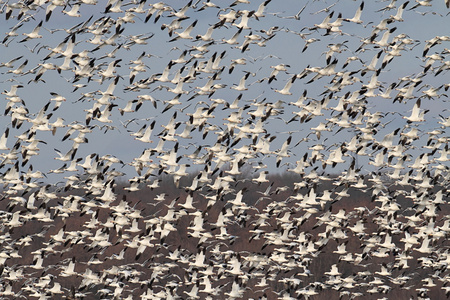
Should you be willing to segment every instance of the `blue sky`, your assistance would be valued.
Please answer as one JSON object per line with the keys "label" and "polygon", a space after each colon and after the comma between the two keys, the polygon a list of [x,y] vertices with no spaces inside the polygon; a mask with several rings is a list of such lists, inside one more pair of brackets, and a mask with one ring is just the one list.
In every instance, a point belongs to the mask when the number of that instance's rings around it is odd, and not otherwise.
{"label": "blue sky", "polygon": [[[370,47],[364,52],[354,52],[361,44],[361,39],[370,37],[374,26],[397,11],[376,12],[390,2],[365,1],[361,24],[343,22],[341,34],[324,35],[326,30],[307,30],[322,21],[328,13],[319,11],[333,5],[328,12],[334,11],[332,22],[340,12],[344,18],[352,18],[361,2],[357,1],[321,1],[272,1],[266,6],[265,17],[249,19],[250,29],[244,29],[238,39],[239,45],[215,44],[198,61],[206,61],[215,53],[227,52],[219,65],[226,67],[220,75],[220,83],[228,85],[211,96],[201,95],[188,102],[198,86],[203,86],[212,74],[200,73],[195,81],[183,85],[190,94],[182,95],[180,108],[190,105],[182,112],[178,112],[177,120],[184,123],[190,119],[186,114],[195,112],[198,106],[211,106],[210,98],[224,99],[230,103],[242,92],[242,104],[252,105],[243,114],[244,120],[251,116],[247,114],[256,109],[254,101],[276,102],[282,100],[284,108],[280,118],[270,117],[264,128],[275,137],[271,150],[278,150],[292,132],[293,139],[290,149],[292,156],[282,161],[291,163],[283,168],[290,168],[314,144],[323,143],[327,147],[351,140],[355,130],[334,130],[323,135],[320,141],[311,134],[308,140],[292,147],[306,137],[312,128],[337,114],[331,110],[323,110],[324,115],[315,117],[305,124],[295,121],[285,124],[299,109],[292,105],[306,89],[311,99],[320,100],[325,86],[330,86],[331,77],[325,77],[308,84],[314,73],[295,81],[291,89],[292,95],[281,95],[273,90],[280,90],[293,75],[301,73],[306,67],[326,67],[325,53],[328,45],[345,42],[344,51],[333,56],[338,60],[336,71],[342,71],[346,58],[357,55],[366,65],[381,49]],[[173,114],[174,110],[162,112],[165,106],[163,102],[176,96],[165,89],[153,90],[160,85],[175,87],[172,83],[152,83],[150,90],[127,91],[130,60],[135,59],[144,51],[154,56],[144,58],[147,71],[137,75],[135,82],[162,72],[170,60],[178,58],[183,50],[205,43],[191,40],[170,41],[167,31],[161,30],[161,25],[170,23],[172,19],[166,12],[156,24],[153,16],[147,23],[143,22],[145,15],[136,16],[134,24],[123,24],[124,31],[116,41],[125,45],[133,34],[154,35],[146,45],[134,45],[128,49],[120,48],[115,58],[99,58],[115,48],[108,45],[88,55],[105,69],[112,60],[122,59],[115,71],[122,76],[116,89],[111,119],[116,129],[106,131],[96,126],[87,136],[89,143],[80,145],[77,156],[82,158],[92,153],[115,155],[127,164],[149,147],[155,147],[158,141],[157,135]],[[30,114],[36,114],[51,98],[50,92],[57,92],[68,99],[53,113],[50,123],[62,116],[67,124],[76,121],[84,122],[86,110],[92,107],[93,101],[77,101],[82,93],[106,90],[111,81],[99,82],[83,79],[78,82],[87,85],[73,92],[73,71],[62,71],[60,75],[54,70],[46,71],[42,78],[46,82],[27,82],[35,77],[31,74],[17,77],[6,73],[6,68],[2,68],[1,90],[9,90],[11,85],[20,83],[25,86],[16,93],[25,101]],[[444,1],[433,1],[433,7],[420,7],[409,12],[410,2],[403,14],[404,21],[388,24],[389,28],[397,28],[390,38],[401,34],[418,41],[412,49],[405,50],[381,71],[378,80],[383,83],[377,94],[404,76],[414,77],[423,70],[422,53],[424,44],[433,37],[448,34],[446,10]],[[44,46],[54,47],[68,35],[64,31],[50,32],[41,27],[43,38],[20,43],[24,33],[30,32],[45,15],[44,9],[38,9],[31,20],[18,29],[19,36],[6,45],[0,45],[3,62],[22,55],[16,66],[28,59],[26,71],[38,65],[49,52]],[[46,171],[60,167],[63,163],[52,159],[56,156],[55,147],[65,154],[72,146],[72,140],[61,141],[67,128],[60,128],[54,137],[50,132],[38,132],[36,137],[48,144],[40,144],[40,153],[29,162],[36,168]],[[381,140],[385,134],[405,125],[405,121],[400,116],[409,114],[417,99],[393,104],[391,99],[367,98],[367,108],[372,112],[399,112],[383,117],[383,123],[391,122],[384,128],[377,128],[376,140]],[[92,15],[92,21],[103,16],[104,6],[81,6],[79,19],[63,15],[60,7],[56,8],[48,22],[42,25],[51,31],[70,27],[86,20]],[[226,11],[211,8],[198,12],[191,8],[185,14],[190,18],[182,21],[183,28],[198,20],[191,36],[205,33],[209,26],[219,21],[217,15],[229,12],[226,8],[231,2],[217,1]],[[423,108],[429,109],[425,123],[419,124],[419,129],[423,133],[438,127],[439,113],[448,116],[446,97],[430,100],[422,98]],[[260,31],[278,26],[275,36],[267,42],[265,48],[251,43],[250,50],[243,53],[235,47],[241,45],[250,33],[266,36]],[[179,138],[180,153],[191,153],[196,148],[190,143],[213,146],[218,136],[211,132],[204,140],[200,131],[194,131],[192,140]],[[157,100],[157,109],[149,102],[145,102],[138,112],[120,114],[118,108],[124,108],[126,103],[142,94],[149,94]],[[362,81],[346,87],[333,95],[328,107],[334,107],[345,93],[354,91],[370,81],[373,71],[365,75],[355,74]],[[150,145],[137,141],[129,134],[154,120],[156,124]],[[420,96],[418,89],[427,84],[437,87],[448,82],[446,71],[437,76],[428,73],[413,93]],[[213,31],[214,40],[229,39],[238,29],[235,25],[227,24]],[[212,124],[224,129],[224,119],[231,113],[220,104],[214,111],[215,118],[208,120]],[[75,52],[97,47],[88,42],[92,33],[76,34]],[[281,63],[289,65],[287,72],[280,72],[272,83],[257,81],[269,76],[273,66]],[[239,91],[231,89],[246,73],[251,72],[246,84],[249,90]],[[236,67],[231,75],[228,72],[232,59],[245,58],[248,64]],[[30,126],[26,124],[19,129],[12,128],[8,144],[12,146],[15,140],[13,136],[23,133]],[[235,10],[256,10],[260,3],[254,1],[250,4],[238,4]],[[18,20],[1,18],[0,26],[6,30],[16,24]],[[346,67],[344,71],[360,71],[362,63],[355,60]],[[258,158],[268,163],[270,172],[281,171],[274,166],[274,157]],[[302,52],[306,40],[294,32],[305,34],[305,39],[314,38],[319,39]],[[178,11],[186,1],[166,1],[167,5]],[[442,52],[449,45],[444,43],[431,48],[429,54]],[[10,127],[11,116],[0,116],[1,128]],[[170,80],[184,64],[177,64],[170,71]],[[295,14],[307,3],[299,19],[285,18]],[[136,175],[130,166],[123,169],[130,178]],[[185,65],[183,77],[194,64],[193,60]],[[63,58],[51,58],[48,62],[62,64]],[[170,150],[176,143],[166,141],[165,150]],[[243,139],[236,147],[251,143],[251,139]],[[112,18],[120,17],[124,13],[109,13]],[[121,124],[133,119],[126,129]],[[94,120],[89,125],[106,125]],[[181,124],[176,133],[181,133],[185,125]],[[190,163],[184,157],[181,162]],[[430,12],[422,16],[419,12]]]}

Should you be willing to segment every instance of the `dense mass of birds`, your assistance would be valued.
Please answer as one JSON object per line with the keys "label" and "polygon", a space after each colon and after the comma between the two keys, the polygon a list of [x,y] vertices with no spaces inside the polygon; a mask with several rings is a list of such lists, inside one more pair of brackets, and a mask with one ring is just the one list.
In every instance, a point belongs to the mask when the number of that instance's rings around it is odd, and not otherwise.
{"label": "dense mass of birds", "polygon": [[2,29],[0,70],[4,111],[1,116],[0,161],[1,200],[0,205],[0,297],[35,299],[302,299],[330,297],[334,299],[443,298],[450,295],[448,194],[450,113],[448,104],[449,72],[448,0],[372,1],[311,1],[258,0],[212,1],[85,0],[1,0]]}

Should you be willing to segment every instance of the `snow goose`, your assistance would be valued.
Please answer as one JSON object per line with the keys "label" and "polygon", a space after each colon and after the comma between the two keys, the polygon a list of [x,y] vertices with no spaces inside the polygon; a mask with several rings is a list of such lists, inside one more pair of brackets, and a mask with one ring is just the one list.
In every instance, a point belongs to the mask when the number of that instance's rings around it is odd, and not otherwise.
{"label": "snow goose", "polygon": [[297,75],[293,75],[288,81],[282,90],[279,90],[275,89],[274,91],[279,93],[283,95],[292,95],[292,92],[291,94],[290,90],[292,86],[292,85],[297,77]]}
{"label": "snow goose", "polygon": [[182,32],[181,33],[176,31],[174,33],[178,36],[172,39],[168,41],[171,42],[181,39],[192,39],[194,38],[190,35],[192,31],[196,25],[198,20],[196,20],[190,25]]}
{"label": "snow goose", "polygon": [[412,109],[411,114],[409,117],[405,116],[402,117],[407,120],[408,120],[408,123],[417,122],[423,122],[425,121],[424,116],[429,110],[425,110],[421,111],[420,109],[421,103],[421,99],[418,99]]}
{"label": "snow goose", "polygon": [[406,1],[406,2],[402,4],[402,5],[398,7],[396,15],[391,15],[390,18],[391,20],[396,21],[400,21],[400,22],[404,21],[402,17],[405,9],[409,2],[410,1]]}
{"label": "snow goose", "polygon": [[362,1],[357,10],[355,13],[354,17],[350,19],[344,19],[344,21],[349,22],[360,24],[364,22],[360,19],[361,17],[362,11],[364,8],[364,1]]}
{"label": "snow goose", "polygon": [[41,37],[43,36],[39,34],[39,32],[42,26],[43,21],[41,21],[33,30],[32,32],[28,33],[22,33],[27,37],[20,41],[20,43],[25,42],[31,39],[43,38]]}

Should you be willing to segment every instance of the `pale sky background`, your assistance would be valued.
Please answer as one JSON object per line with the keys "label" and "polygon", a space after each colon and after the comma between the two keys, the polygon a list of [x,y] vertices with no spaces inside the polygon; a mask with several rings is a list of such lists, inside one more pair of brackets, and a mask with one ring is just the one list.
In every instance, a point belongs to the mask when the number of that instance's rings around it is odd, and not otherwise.
{"label": "pale sky background", "polygon": [[[361,17],[363,24],[343,23],[342,30],[345,34],[324,36],[325,30],[312,31],[302,28],[321,23],[328,13],[318,11],[333,5],[335,1],[307,1],[271,0],[265,11],[265,16],[259,20],[251,18],[249,22],[250,29],[245,29],[238,39],[239,45],[213,44],[202,60],[206,61],[215,53],[227,52],[220,65],[226,67],[217,82],[227,84],[226,88],[218,90],[211,98],[222,98],[231,103],[241,92],[229,88],[238,83],[246,71],[254,73],[247,81],[248,90],[242,92],[241,106],[263,100],[273,103],[279,100],[284,101],[284,112],[280,117],[288,121],[298,109],[288,103],[296,101],[306,88],[309,98],[320,99],[325,86],[330,86],[331,77],[306,84],[315,74],[296,80],[291,89],[292,95],[280,95],[272,89],[282,89],[292,75],[301,73],[308,65],[312,67],[326,67],[324,51],[328,50],[327,45],[347,41],[345,51],[334,56],[338,59],[336,70],[340,72],[347,57],[357,55],[366,65],[381,50],[371,48],[364,52],[354,52],[361,44],[361,39],[370,37],[374,26],[397,11],[375,12],[388,5],[390,1],[366,1]],[[155,56],[143,58],[147,66],[146,72],[138,74],[135,81],[161,73],[170,60],[178,58],[182,50],[205,43],[191,40],[179,40],[171,43],[166,30],[161,30],[161,25],[173,21],[166,12],[155,25],[153,16],[147,24],[143,22],[145,15],[137,15],[134,24],[128,23],[123,25],[124,31],[117,40],[117,44],[126,43],[129,36],[155,34],[146,45],[132,45],[129,50],[119,49],[115,58],[98,59],[103,55],[113,50],[114,46],[106,46],[89,55],[97,58],[94,64],[105,63],[104,69],[114,59],[122,59],[115,71],[122,76],[114,93],[118,98],[112,102],[119,106],[113,109],[111,119],[116,129],[105,133],[97,127],[87,136],[89,143],[80,145],[76,157],[84,158],[93,152],[101,155],[112,154],[128,164],[148,147],[156,147],[159,133],[174,113],[173,108],[162,114],[165,105],[163,101],[172,99],[175,95],[164,90],[150,92],[160,84],[175,87],[172,83],[153,83],[150,90],[132,92],[123,90],[129,85],[129,63],[144,51]],[[63,117],[66,124],[76,121],[84,122],[86,109],[92,108],[93,101],[77,101],[83,93],[100,90],[105,91],[111,81],[107,80],[102,84],[84,79],[78,82],[88,85],[72,93],[73,71],[62,71],[61,76],[54,70],[47,71],[41,78],[46,82],[28,83],[35,75],[16,76],[6,73],[7,68],[0,68],[1,75],[0,90],[9,90],[12,83],[25,85],[17,93],[25,102],[30,114],[36,114],[52,97],[49,92],[59,93],[68,99],[51,117],[50,122],[54,122],[57,117]],[[413,77],[423,70],[422,54],[425,43],[434,37],[449,34],[447,10],[443,1],[433,1],[433,7],[419,7],[412,11],[407,10],[414,4],[411,0],[403,14],[404,21],[390,24],[389,28],[398,27],[389,40],[402,33],[419,42],[417,46],[397,57],[381,72],[378,80],[384,83],[378,93],[403,76]],[[54,30],[68,28],[86,20],[92,15],[92,21],[103,16],[104,1],[95,6],[81,5],[81,18],[67,17],[61,13],[62,7],[57,7],[48,22],[44,22],[40,32],[44,38],[17,43],[29,32],[45,17],[45,9],[38,9],[31,20],[18,29],[18,36],[6,45],[0,45],[2,62],[24,55],[14,64],[15,68],[28,58],[27,70],[34,68],[50,52],[41,46],[55,47],[68,35],[62,30],[52,34],[45,29]],[[301,158],[311,145],[323,142],[326,147],[350,140],[354,133],[346,130],[324,133],[320,141],[313,135],[294,148],[295,144],[307,135],[311,128],[331,117],[332,110],[323,110],[324,115],[302,124],[298,120],[285,125],[283,120],[272,117],[265,127],[270,135],[277,135],[270,150],[278,150],[292,131],[293,138],[290,149],[294,155],[282,161],[292,163],[276,170],[273,157],[262,158],[272,173],[295,166],[295,161]],[[40,155],[33,157],[30,162],[34,168],[44,172],[61,167],[64,163],[53,159],[56,155],[55,148],[65,153],[72,147],[72,140],[60,141],[67,129],[61,127],[54,136],[49,132],[38,132],[37,138],[48,144],[40,144]],[[393,104],[391,99],[367,98],[369,111],[396,112],[383,118],[383,123],[393,120],[384,129],[380,128],[376,136],[379,141],[388,133],[406,124],[400,115],[409,115],[416,99]],[[191,104],[183,113],[178,112],[178,121],[185,122],[189,119],[186,113],[193,113],[202,101],[211,104],[209,96],[203,95],[187,101],[194,93],[195,87],[204,85],[212,74],[201,73],[193,83],[185,83],[184,88],[191,92],[181,97],[181,108]],[[434,100],[422,99],[422,107],[430,110],[426,115],[426,123],[420,124],[420,131],[424,132],[438,127],[439,113],[448,118],[448,98],[442,97]],[[190,8],[186,14],[190,18],[181,22],[184,29],[196,20],[199,20],[191,35],[204,34],[209,26],[219,21],[217,8],[209,8],[200,12]],[[264,35],[260,30],[265,30],[277,25],[280,29],[264,48],[252,44],[249,51],[243,53],[234,46],[240,46],[249,33]],[[196,130],[192,139],[180,139],[180,154],[192,153],[196,148],[189,143],[211,145],[215,143],[217,135],[210,133],[204,141]],[[157,109],[149,102],[145,102],[138,112],[120,114],[117,108],[124,108],[128,100],[135,99],[142,94],[151,94],[157,101]],[[352,18],[361,1],[339,1],[328,10],[335,12],[332,21],[341,13],[344,18]],[[135,141],[127,130],[136,131],[145,124],[150,124],[153,120],[157,121],[150,145]],[[415,91],[415,95],[423,94],[417,89],[428,83],[435,87],[449,83],[448,72],[444,71],[438,77],[429,71]],[[15,144],[15,137],[30,127],[27,123],[19,129],[10,128],[11,116],[0,116],[0,128],[10,127],[9,148]],[[266,81],[249,85],[271,74],[271,67],[281,63],[289,65],[287,73],[281,72],[270,85]],[[237,27],[229,24],[213,31],[212,37],[216,40],[227,39],[237,32]],[[87,42],[93,35],[88,32],[76,35],[75,52],[97,47]],[[214,110],[215,119],[210,119],[211,124],[225,128],[223,120],[231,111],[220,106]],[[338,91],[327,107],[336,107],[339,97],[362,87],[360,82]],[[231,75],[227,72],[232,59],[247,58],[247,65],[236,67]],[[321,40],[312,44],[302,53],[306,40],[288,30],[307,34],[305,38],[316,38]],[[238,4],[235,9],[256,10],[262,1],[251,1],[251,4]],[[5,20],[4,15],[0,21],[0,26],[5,32],[17,23],[16,19]],[[448,49],[450,44],[443,43],[432,48],[428,55]],[[167,1],[165,3],[178,11],[187,1]],[[355,61],[346,66],[345,71],[359,71],[362,63]],[[129,178],[137,175],[132,167],[127,166],[122,169],[117,165]],[[356,73],[364,85],[368,83],[373,72],[369,72],[363,77]],[[177,64],[170,70],[170,80],[183,65]],[[306,4],[299,20],[284,17],[293,16]],[[61,65],[64,58],[51,58],[48,62]],[[225,9],[233,1],[215,1]],[[253,105],[243,113],[244,120],[249,117],[247,113],[256,110]],[[164,149],[169,150],[174,146],[174,142],[166,142]],[[126,128],[121,125],[131,119],[137,119]],[[94,119],[89,125],[104,125]],[[340,172],[339,168],[334,170],[327,166],[327,172]],[[247,139],[239,143],[236,148],[251,141]],[[193,61],[187,64],[183,76],[192,65]],[[115,19],[124,13],[110,13]],[[181,133],[185,127],[183,123],[176,132]],[[187,158],[183,158],[180,162],[190,163]],[[63,175],[53,175],[48,178],[59,178]],[[203,167],[191,166],[192,171]],[[377,65],[381,65],[384,52]],[[416,12],[431,12],[424,15]],[[398,0],[397,7],[404,2]]]}

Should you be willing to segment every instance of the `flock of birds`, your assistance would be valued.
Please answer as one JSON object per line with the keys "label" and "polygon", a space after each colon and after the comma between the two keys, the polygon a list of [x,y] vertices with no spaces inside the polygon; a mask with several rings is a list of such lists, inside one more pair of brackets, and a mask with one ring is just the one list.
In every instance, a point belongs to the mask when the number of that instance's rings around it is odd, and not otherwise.
{"label": "flock of birds", "polygon": [[146,0],[24,0],[18,1],[0,0],[2,29],[10,28],[0,39],[1,56],[0,69],[4,111],[1,117],[0,162],[2,191],[0,205],[0,298],[10,299],[304,299],[406,298],[435,299],[450,296],[448,192],[450,159],[449,141],[450,113],[448,107],[450,36],[445,35],[450,1],[303,1],[265,0],[205,1],[201,0],[154,2]]}

